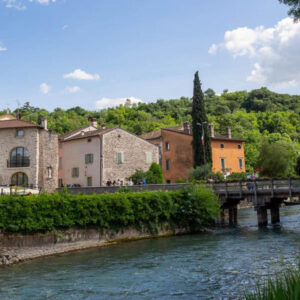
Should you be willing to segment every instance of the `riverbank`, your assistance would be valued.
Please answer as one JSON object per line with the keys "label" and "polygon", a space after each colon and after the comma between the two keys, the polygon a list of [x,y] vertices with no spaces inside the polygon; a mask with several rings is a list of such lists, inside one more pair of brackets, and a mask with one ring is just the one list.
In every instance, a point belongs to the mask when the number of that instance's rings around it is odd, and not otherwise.
{"label": "riverbank", "polygon": [[200,186],[193,186],[176,191],[121,192],[112,194],[90,195],[74,195],[64,192],[60,193],[23,196],[0,196],[0,264],[8,264],[32,258],[105,245],[124,240],[147,238],[182,233],[199,232],[214,225],[219,213],[220,205],[216,196],[212,191]]}
{"label": "riverbank", "polygon": [[[134,229],[127,229],[119,232],[107,231],[103,233],[95,229],[79,230],[81,229],[70,229],[68,230],[54,233],[26,235],[8,234],[0,234],[0,266],[8,265],[24,261],[47,256],[81,250],[90,248],[101,247],[124,242],[153,238],[164,237],[174,235],[180,235],[190,233],[184,229],[169,230],[171,229],[161,229],[155,234],[144,233]],[[209,232],[209,229],[203,229],[199,232]]]}

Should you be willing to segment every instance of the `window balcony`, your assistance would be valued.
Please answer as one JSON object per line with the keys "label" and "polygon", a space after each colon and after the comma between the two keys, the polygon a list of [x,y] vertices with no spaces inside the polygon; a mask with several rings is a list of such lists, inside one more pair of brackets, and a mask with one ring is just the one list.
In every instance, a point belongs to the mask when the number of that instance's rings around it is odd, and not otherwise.
{"label": "window balcony", "polygon": [[29,167],[30,165],[30,159],[25,157],[21,158],[14,159],[10,160],[7,160],[7,168],[18,168]]}

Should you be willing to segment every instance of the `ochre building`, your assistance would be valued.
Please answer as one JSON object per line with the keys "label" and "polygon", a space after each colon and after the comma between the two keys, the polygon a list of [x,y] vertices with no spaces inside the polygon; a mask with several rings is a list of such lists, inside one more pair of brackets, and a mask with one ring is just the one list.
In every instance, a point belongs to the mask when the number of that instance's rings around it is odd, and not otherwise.
{"label": "ochre building", "polygon": [[[193,168],[192,130],[190,125],[186,122],[183,126],[165,128],[141,135],[141,137],[160,147],[160,163],[162,167],[164,178],[166,183],[174,183],[179,179],[188,179],[188,171]],[[228,175],[233,172],[245,172],[244,140],[232,137],[230,128],[228,126],[226,136],[219,135],[215,135],[213,126],[211,124],[210,129],[212,156],[212,166],[213,172],[221,172],[225,175]]]}

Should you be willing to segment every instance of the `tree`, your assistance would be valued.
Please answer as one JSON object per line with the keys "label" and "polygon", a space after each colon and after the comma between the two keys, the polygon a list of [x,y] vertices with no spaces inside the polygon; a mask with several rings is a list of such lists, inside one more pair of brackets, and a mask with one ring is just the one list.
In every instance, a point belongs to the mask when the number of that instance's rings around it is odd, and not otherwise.
{"label": "tree", "polygon": [[268,140],[264,140],[261,147],[260,156],[258,162],[258,167],[262,168],[261,175],[271,177],[283,177],[292,176],[294,172],[295,168],[295,154],[292,147],[288,144],[282,141],[278,141],[271,144]]}
{"label": "tree", "polygon": [[297,160],[295,169],[296,175],[300,176],[300,157],[298,157]]}
{"label": "tree", "polygon": [[291,7],[288,13],[290,15],[294,17],[295,21],[298,20],[300,20],[300,0],[279,0],[280,2],[285,4]]}
{"label": "tree", "polygon": [[192,111],[192,117],[193,139],[192,144],[194,152],[194,169],[198,166],[204,165],[207,163],[211,163],[211,148],[209,132],[208,127],[208,121],[205,110],[204,100],[203,93],[201,89],[201,84],[199,78],[198,72],[195,73],[194,82],[193,100]]}
{"label": "tree", "polygon": [[139,181],[143,181],[145,179],[147,184],[163,184],[164,182],[164,180],[162,170],[160,166],[156,163],[152,163],[148,171],[144,171],[140,169],[136,170],[136,172],[131,176],[126,179],[128,180],[131,178],[134,183],[134,184],[138,184]]}
{"label": "tree", "polygon": [[164,182],[163,173],[161,167],[156,163],[152,163],[146,177],[147,183],[152,184],[163,184]]}

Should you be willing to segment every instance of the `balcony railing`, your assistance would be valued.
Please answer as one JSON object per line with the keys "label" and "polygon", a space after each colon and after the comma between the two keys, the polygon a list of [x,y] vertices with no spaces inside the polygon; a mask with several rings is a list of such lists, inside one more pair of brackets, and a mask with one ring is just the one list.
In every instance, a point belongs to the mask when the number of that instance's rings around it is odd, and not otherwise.
{"label": "balcony railing", "polygon": [[16,159],[8,160],[7,161],[7,167],[10,168],[16,168],[29,167],[30,165],[30,159],[25,157]]}

